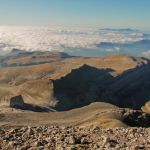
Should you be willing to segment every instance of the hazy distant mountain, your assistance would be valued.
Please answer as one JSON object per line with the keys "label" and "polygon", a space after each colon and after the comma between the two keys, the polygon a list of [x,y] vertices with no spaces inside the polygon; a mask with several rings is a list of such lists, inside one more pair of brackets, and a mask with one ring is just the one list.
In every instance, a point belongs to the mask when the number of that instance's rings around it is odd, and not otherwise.
{"label": "hazy distant mountain", "polygon": [[118,29],[112,28],[104,28],[99,30],[114,32],[136,32],[139,31],[134,29],[128,28],[122,28]]}
{"label": "hazy distant mountain", "polygon": [[[133,56],[137,55],[139,56],[143,56],[143,54],[150,50],[150,40],[148,39],[143,39],[139,41],[137,41],[126,43],[118,43],[106,42],[102,42],[98,44],[97,43],[97,47],[102,48],[100,49],[105,49],[105,51],[107,51],[111,53],[126,53],[126,52],[131,54]],[[145,57],[149,57],[149,55],[145,55]]]}
{"label": "hazy distant mountain", "polygon": [[150,48],[150,40],[148,39],[141,39],[143,40],[128,43],[116,43],[106,42],[102,42],[99,44],[97,44],[98,47],[105,48],[110,47],[108,48],[118,47],[122,48],[120,47],[124,48],[122,47],[128,47],[132,48],[133,46],[133,48],[141,46],[143,47],[143,45],[146,47]]}
{"label": "hazy distant mountain", "polygon": [[27,51],[16,49],[12,49],[12,51],[3,56],[0,57],[0,60],[1,66],[9,67],[10,66],[27,66],[31,65],[47,63],[52,62],[58,60],[56,61],[70,57],[67,53],[61,52],[54,52],[44,51],[46,52],[38,51],[32,51],[34,52]]}

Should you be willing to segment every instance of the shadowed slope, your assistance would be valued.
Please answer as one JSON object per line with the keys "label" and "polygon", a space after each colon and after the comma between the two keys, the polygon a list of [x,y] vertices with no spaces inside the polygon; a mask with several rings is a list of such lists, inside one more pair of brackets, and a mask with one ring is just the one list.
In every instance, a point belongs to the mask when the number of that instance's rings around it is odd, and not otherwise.
{"label": "shadowed slope", "polygon": [[113,70],[109,69],[99,69],[86,65],[74,70],[70,73],[64,77],[57,80],[53,80],[54,92],[54,96],[58,101],[56,108],[58,110],[66,110],[84,106],[93,102],[98,101],[108,102],[117,106],[123,107],[127,107],[135,109],[141,109],[141,108],[146,102],[150,100],[150,81],[149,83],[150,75],[150,63],[149,63],[133,69],[131,69],[116,77],[112,76],[111,74]]}
{"label": "shadowed slope", "polygon": [[[139,67],[134,68],[127,71],[115,78],[114,83],[107,89],[110,90],[111,90],[111,92],[116,98],[118,102],[118,105],[122,107],[129,107],[135,109],[140,109],[146,102],[150,100],[150,62]],[[108,94],[110,94],[109,92]]]}
{"label": "shadowed slope", "polygon": [[83,107],[81,106],[87,105],[99,99],[103,92],[106,90],[107,86],[113,82],[113,76],[109,73],[113,71],[114,70],[108,69],[98,69],[87,65],[83,65],[83,66],[79,68],[74,70],[70,73],[64,77],[61,78],[57,80],[53,80],[54,88],[54,98],[55,96],[57,100],[59,100],[56,106],[56,109],[60,110],[64,110],[71,109],[78,107]]}

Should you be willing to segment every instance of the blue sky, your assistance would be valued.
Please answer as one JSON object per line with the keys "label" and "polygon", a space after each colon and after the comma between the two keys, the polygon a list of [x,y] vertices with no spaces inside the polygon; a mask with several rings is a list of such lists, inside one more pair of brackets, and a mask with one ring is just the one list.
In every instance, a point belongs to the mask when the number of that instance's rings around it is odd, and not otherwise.
{"label": "blue sky", "polygon": [[128,27],[145,29],[149,29],[150,25],[150,0],[0,0],[0,25],[36,25],[34,26],[43,25],[51,25],[74,26],[82,26],[115,27],[113,28]]}

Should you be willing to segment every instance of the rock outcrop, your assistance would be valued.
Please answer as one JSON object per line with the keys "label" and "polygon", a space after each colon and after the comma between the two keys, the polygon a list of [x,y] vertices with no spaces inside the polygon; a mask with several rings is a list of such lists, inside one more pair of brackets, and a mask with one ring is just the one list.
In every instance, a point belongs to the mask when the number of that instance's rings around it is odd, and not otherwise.
{"label": "rock outcrop", "polygon": [[16,108],[15,107],[17,108],[18,107],[23,107],[24,106],[24,102],[22,96],[20,95],[18,96],[17,96],[10,98],[10,107]]}

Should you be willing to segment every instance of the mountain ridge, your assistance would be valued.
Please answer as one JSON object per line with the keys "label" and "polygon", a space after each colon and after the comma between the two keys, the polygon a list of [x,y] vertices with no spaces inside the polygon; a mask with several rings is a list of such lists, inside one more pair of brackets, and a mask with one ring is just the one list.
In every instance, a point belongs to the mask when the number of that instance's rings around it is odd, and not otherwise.
{"label": "mountain ridge", "polygon": [[[27,66],[5,67],[0,68],[1,73],[0,80],[0,104],[1,112],[5,117],[1,124],[7,122],[7,117],[12,118],[8,122],[16,126],[13,120],[13,118],[22,125],[21,123],[28,124],[28,120],[36,118],[34,122],[30,121],[32,125],[39,122],[39,115],[42,115],[41,121],[45,124],[44,119],[47,119],[47,123],[50,123],[51,119],[54,119],[53,123],[63,124],[70,114],[72,119],[71,119],[66,123],[73,122],[77,125],[85,126],[89,124],[95,124],[99,126],[108,127],[141,126],[147,126],[150,122],[144,123],[148,120],[150,111],[149,102],[149,89],[150,85],[149,81],[150,71],[150,61],[147,59],[139,57],[133,57],[126,55],[111,55],[104,57],[71,57],[47,63]],[[77,116],[82,114],[76,112],[78,111],[83,113],[85,109],[87,108],[84,120]],[[96,113],[93,109],[93,105],[98,105],[101,110],[105,105],[105,109],[101,112],[96,106]],[[61,114],[64,114],[64,121],[55,119],[61,117]],[[26,117],[24,121],[16,117],[19,114],[22,118]],[[138,117],[142,119],[142,124],[137,123]],[[58,112],[57,117],[53,118],[54,112]],[[34,113],[34,118],[31,117],[31,113]],[[112,109],[107,109],[113,105]],[[49,119],[45,117],[49,115]],[[86,116],[86,115],[91,113],[91,115]],[[146,116],[143,114],[147,113]]]}

